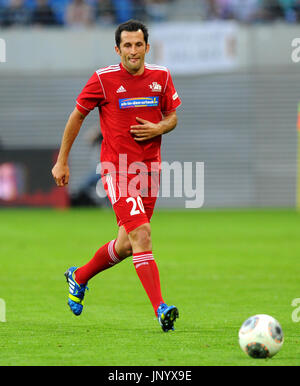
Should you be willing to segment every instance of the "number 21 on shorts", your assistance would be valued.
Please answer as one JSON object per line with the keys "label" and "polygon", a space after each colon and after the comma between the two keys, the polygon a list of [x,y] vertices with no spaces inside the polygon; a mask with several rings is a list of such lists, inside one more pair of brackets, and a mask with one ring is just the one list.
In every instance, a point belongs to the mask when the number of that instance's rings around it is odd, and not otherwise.
{"label": "number 21 on shorts", "polygon": [[131,202],[132,204],[132,208],[130,212],[130,214],[131,216],[139,214],[142,212],[142,213],[146,213],[145,212],[144,206],[142,200],[140,196],[136,197],[138,198],[131,197],[127,198],[126,201],[127,203]]}

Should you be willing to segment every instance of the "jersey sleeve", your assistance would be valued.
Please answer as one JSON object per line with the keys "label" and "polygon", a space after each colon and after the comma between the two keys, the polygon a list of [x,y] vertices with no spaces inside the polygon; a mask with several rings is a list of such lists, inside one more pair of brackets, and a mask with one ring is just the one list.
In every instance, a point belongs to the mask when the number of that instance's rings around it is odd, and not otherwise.
{"label": "jersey sleeve", "polygon": [[181,105],[181,101],[174,86],[169,70],[167,74],[167,79],[165,89],[165,91],[162,97],[162,102],[161,107],[162,113],[167,115],[169,113],[176,110],[176,108],[180,106]]}
{"label": "jersey sleeve", "polygon": [[105,98],[103,89],[101,84],[97,73],[95,72],[88,81],[81,92],[78,96],[76,100],[76,106],[79,111],[85,116],[97,106],[101,105]]}

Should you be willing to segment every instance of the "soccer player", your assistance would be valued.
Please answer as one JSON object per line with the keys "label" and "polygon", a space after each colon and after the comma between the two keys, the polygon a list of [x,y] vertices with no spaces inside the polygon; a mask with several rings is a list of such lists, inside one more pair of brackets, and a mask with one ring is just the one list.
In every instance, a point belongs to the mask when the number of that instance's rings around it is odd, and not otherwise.
{"label": "soccer player", "polygon": [[114,210],[119,228],[117,238],[103,245],[89,262],[81,267],[70,267],[65,274],[69,287],[68,305],[75,315],[81,315],[85,291],[89,280],[97,274],[113,266],[129,256],[133,256],[133,262],[138,276],[148,296],[163,331],[174,330],[174,322],[179,315],[177,307],[166,305],[161,293],[159,273],[152,251],[151,229],[150,225],[159,187],[161,157],[160,153],[161,137],[175,128],[177,123],[176,108],[182,103],[174,87],[169,70],[166,67],[145,63],[145,55],[149,52],[148,31],[145,25],[132,19],[118,26],[115,33],[115,50],[121,59],[121,63],[99,69],[90,78],[77,99],[75,109],[71,114],[65,128],[57,161],[51,172],[58,186],[68,185],[69,178],[68,155],[85,118],[96,106],[99,110],[101,130],[103,135],[101,150],[101,174],[104,187]]}

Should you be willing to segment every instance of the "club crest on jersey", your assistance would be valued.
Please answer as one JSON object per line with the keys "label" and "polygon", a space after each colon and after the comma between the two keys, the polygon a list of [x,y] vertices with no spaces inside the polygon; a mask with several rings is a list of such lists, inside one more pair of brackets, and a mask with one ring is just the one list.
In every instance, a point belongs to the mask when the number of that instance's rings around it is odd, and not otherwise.
{"label": "club crest on jersey", "polygon": [[160,97],[157,96],[153,97],[147,97],[129,98],[119,99],[119,105],[120,109],[132,108],[143,107],[154,107],[159,105],[159,98]]}
{"label": "club crest on jersey", "polygon": [[162,88],[162,87],[159,83],[155,82],[151,82],[153,83],[149,85],[149,86],[153,93],[154,92],[161,92]]}

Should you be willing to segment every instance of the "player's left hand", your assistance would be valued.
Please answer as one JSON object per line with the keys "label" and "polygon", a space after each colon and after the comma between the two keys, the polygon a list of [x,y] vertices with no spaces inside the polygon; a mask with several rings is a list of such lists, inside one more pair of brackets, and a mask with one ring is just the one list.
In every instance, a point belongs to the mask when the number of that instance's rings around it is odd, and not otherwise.
{"label": "player's left hand", "polygon": [[133,125],[130,127],[131,129],[130,131],[136,141],[143,141],[151,139],[157,136],[162,134],[161,131],[159,123],[157,124],[138,117],[136,117],[137,122],[141,123],[138,125]]}

